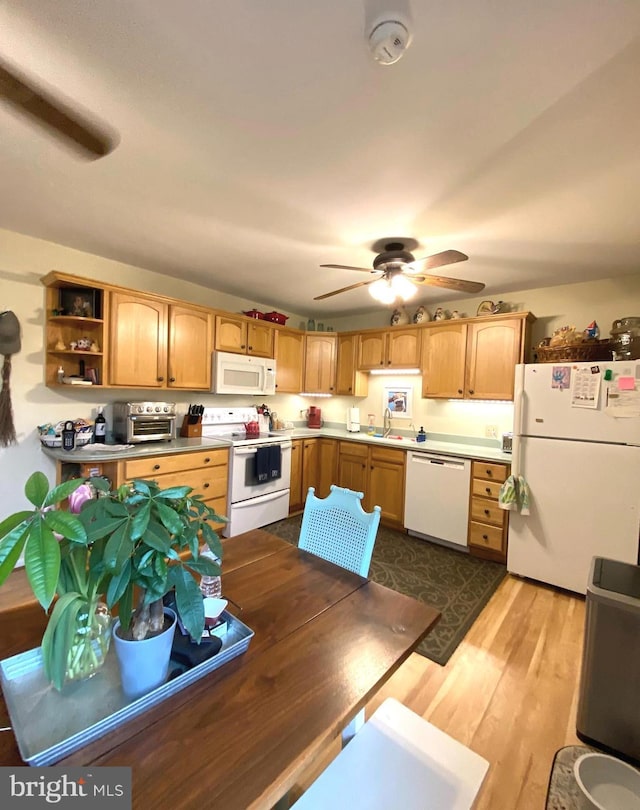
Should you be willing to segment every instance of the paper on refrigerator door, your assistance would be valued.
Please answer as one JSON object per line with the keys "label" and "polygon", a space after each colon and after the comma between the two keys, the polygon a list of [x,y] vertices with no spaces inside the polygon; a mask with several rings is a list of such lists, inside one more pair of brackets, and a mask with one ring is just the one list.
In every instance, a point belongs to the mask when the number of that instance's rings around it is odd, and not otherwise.
{"label": "paper on refrigerator door", "polygon": [[607,404],[604,412],[609,416],[617,418],[623,418],[640,417],[640,391],[636,390],[617,390],[612,388],[607,391]]}
{"label": "paper on refrigerator door", "polygon": [[573,407],[597,409],[599,405],[599,399],[602,376],[598,366],[591,367],[583,367],[575,369],[571,379],[571,406]]}

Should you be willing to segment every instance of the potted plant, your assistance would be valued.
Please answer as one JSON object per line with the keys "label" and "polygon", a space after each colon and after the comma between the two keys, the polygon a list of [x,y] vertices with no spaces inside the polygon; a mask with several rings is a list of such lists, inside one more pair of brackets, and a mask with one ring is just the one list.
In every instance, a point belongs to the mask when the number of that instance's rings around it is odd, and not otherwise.
{"label": "potted plant", "polygon": [[[37,471],[29,477],[24,491],[35,510],[15,512],[0,523],[0,585],[5,581],[24,551],[25,572],[34,594],[46,611],[58,595],[41,645],[46,677],[59,689],[74,675],[70,670],[74,653],[79,655],[78,640],[79,617],[91,625],[102,596],[110,610],[117,606],[122,634],[141,642],[159,633],[164,616],[162,597],[174,588],[179,617],[194,640],[200,640],[204,625],[204,610],[197,575],[217,576],[221,571],[216,563],[199,553],[201,537],[217,558],[223,557],[219,538],[208,522],[227,522],[185,486],[161,489],[156,482],[136,480],[112,491],[104,479],[74,479],[50,489],[45,475]],[[87,630],[83,635],[85,658],[90,658],[97,645]],[[72,512],[56,508],[68,499]]]}

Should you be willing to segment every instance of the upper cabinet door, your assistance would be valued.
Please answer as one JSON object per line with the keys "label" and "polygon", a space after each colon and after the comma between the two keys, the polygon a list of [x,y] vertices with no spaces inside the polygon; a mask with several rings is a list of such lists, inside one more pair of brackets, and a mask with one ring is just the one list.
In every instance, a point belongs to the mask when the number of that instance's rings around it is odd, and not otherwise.
{"label": "upper cabinet door", "polygon": [[432,327],[427,327],[422,330],[423,337],[422,358],[422,396],[433,398],[463,398],[464,394],[466,346],[467,342],[467,324],[456,321],[449,321]]}
{"label": "upper cabinet door", "polygon": [[357,367],[361,370],[366,370],[379,369],[385,367],[387,331],[385,330],[378,332],[364,333],[360,335]]}
{"label": "upper cabinet door", "polygon": [[390,368],[418,368],[420,364],[420,330],[414,328],[412,329],[391,329],[387,335],[387,350],[386,365]]}
{"label": "upper cabinet door", "polygon": [[275,329],[267,322],[259,320],[247,323],[247,353],[256,356],[271,358],[275,356],[274,349]]}
{"label": "upper cabinet door", "polygon": [[465,397],[472,399],[512,400],[514,395],[514,367],[521,360],[523,319],[505,318],[491,322],[469,323],[467,346],[467,372]]}
{"label": "upper cabinet door", "polygon": [[111,292],[109,342],[110,349],[109,360],[109,384],[134,388],[147,387],[166,387],[167,363],[167,337],[168,305],[153,298],[116,292]]}
{"label": "upper cabinet door", "polygon": [[367,395],[368,389],[368,375],[356,369],[356,362],[359,338],[357,334],[339,334],[337,340],[337,349],[336,394],[341,395],[362,397]]}
{"label": "upper cabinet door", "polygon": [[212,349],[213,319],[212,313],[185,306],[171,305],[169,309],[169,366],[168,385],[172,388],[195,390],[210,390],[212,369],[211,359]]}
{"label": "upper cabinet door", "polygon": [[276,393],[290,393],[299,394],[303,388],[304,334],[297,332],[289,332],[285,330],[277,331],[276,344]]}
{"label": "upper cabinet door", "polygon": [[216,315],[215,322],[215,348],[216,350],[243,354],[247,352],[247,321],[232,316],[222,315]]}
{"label": "upper cabinet door", "polygon": [[336,333],[328,334],[306,335],[305,367],[304,378],[304,392],[311,393],[335,393],[335,371]]}

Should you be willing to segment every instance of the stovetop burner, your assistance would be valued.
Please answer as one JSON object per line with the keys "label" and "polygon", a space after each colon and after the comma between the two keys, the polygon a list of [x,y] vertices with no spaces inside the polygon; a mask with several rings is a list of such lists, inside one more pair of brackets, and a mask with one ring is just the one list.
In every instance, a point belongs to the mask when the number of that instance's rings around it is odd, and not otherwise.
{"label": "stovetop burner", "polygon": [[[214,438],[230,442],[234,446],[244,446],[248,445],[283,442],[283,438],[270,435],[268,431],[268,425],[262,415],[258,413],[255,406],[248,406],[244,407],[225,408],[215,407],[205,407],[202,420],[202,436],[206,438]],[[254,422],[258,422],[260,426],[260,432],[258,436],[247,436],[245,425]]]}

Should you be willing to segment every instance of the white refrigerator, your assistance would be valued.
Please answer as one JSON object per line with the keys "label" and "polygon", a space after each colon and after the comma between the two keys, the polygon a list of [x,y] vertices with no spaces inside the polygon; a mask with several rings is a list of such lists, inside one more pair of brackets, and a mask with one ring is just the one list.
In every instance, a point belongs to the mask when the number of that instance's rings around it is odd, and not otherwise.
{"label": "white refrigerator", "polygon": [[586,592],[591,561],[594,555],[637,564],[640,532],[640,360],[586,363],[530,364],[516,366],[512,474],[524,476],[530,492],[530,514],[521,514],[518,510],[510,511],[507,565],[510,572],[582,594]]}

